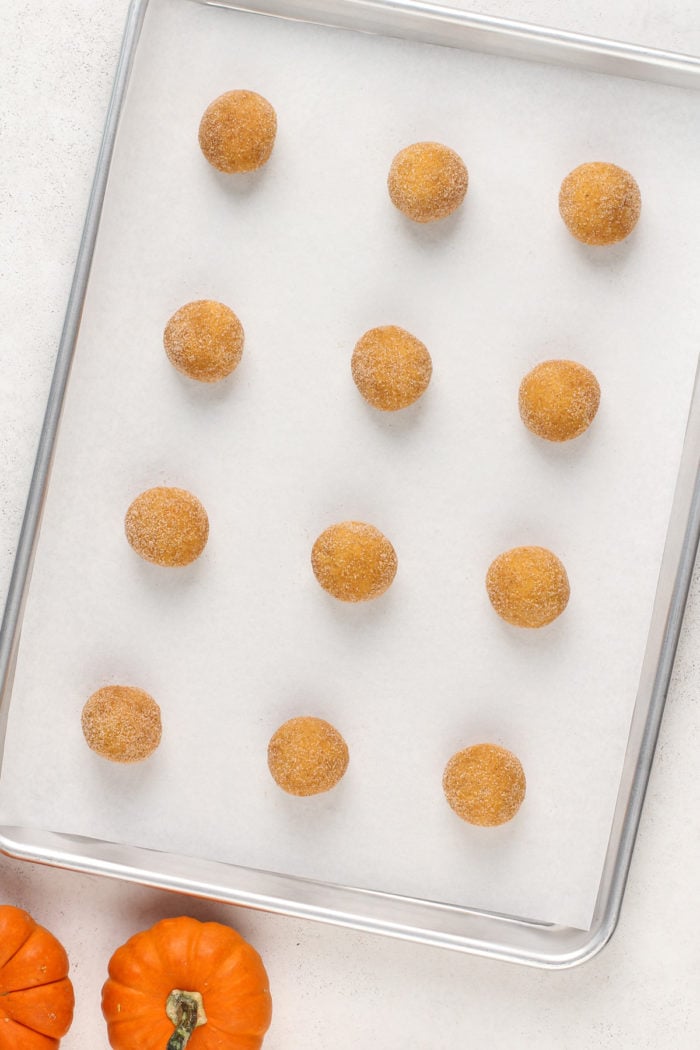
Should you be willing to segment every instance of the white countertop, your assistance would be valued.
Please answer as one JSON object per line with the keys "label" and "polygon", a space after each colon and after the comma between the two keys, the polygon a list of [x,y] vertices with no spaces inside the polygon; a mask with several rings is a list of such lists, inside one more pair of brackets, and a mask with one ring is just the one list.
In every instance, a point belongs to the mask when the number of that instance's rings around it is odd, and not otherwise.
{"label": "white countertop", "polygon": [[[222,906],[0,858],[0,901],[24,906],[63,941],[70,955],[78,1005],[72,1031],[62,1044],[69,1050],[108,1046],[98,998],[111,951],[130,935],[163,916],[186,913],[230,922],[257,946],[270,973],[275,1017],[265,1044],[271,1050],[357,1050],[380,1045],[386,1050],[429,1050],[454,1045],[562,1050],[695,1048],[700,1030],[700,899],[696,889],[700,881],[700,779],[697,775],[699,664],[694,654],[700,635],[700,591],[696,574],[619,929],[602,955],[574,971],[550,974],[372,936]],[[125,14],[127,0],[36,0],[32,5],[6,0],[0,11],[1,141],[0,213],[3,309],[0,397],[0,594],[5,595]],[[488,12],[700,54],[700,26],[692,0],[654,0],[653,4],[600,5],[594,0],[564,4],[549,0],[492,0]]]}

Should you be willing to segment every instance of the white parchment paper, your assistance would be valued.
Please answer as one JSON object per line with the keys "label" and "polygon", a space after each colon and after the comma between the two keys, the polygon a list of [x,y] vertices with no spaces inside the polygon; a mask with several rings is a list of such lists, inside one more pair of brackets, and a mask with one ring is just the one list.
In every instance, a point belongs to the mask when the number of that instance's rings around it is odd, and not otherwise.
{"label": "white parchment paper", "polygon": [[[207,8],[175,0],[152,0],[117,147],[23,630],[0,792],[0,819],[582,926],[590,922],[640,670],[698,350],[700,98],[690,92]],[[571,167],[591,159],[611,160],[633,171],[644,195],[642,220],[629,241],[607,250],[587,249],[570,238],[557,213],[558,184]],[[531,543],[553,548],[569,570],[573,596],[564,617],[543,631],[524,632],[503,624],[490,609],[482,581],[491,559],[506,547]],[[321,592],[310,571],[310,545],[325,526],[348,517],[373,522],[392,539],[400,561],[395,585],[375,603],[346,607]],[[500,743],[520,755],[528,780],[527,798],[515,821],[496,830],[475,829],[456,819],[441,795],[442,768],[454,750],[482,740]],[[517,412],[517,384],[537,360],[573,356],[594,370],[603,388],[600,413],[589,433],[569,446],[553,447],[526,433]],[[186,570],[166,571],[140,561],[123,539],[123,514],[136,493],[157,483],[187,487],[203,499],[212,530],[204,557]],[[400,324],[420,336],[433,354],[434,378],[422,402],[398,415],[379,415],[363,403],[350,379],[350,353],[359,334],[379,324]],[[234,86],[259,90],[278,110],[279,132],[272,160],[260,173],[232,179],[210,169],[196,146],[199,117],[212,98]],[[242,365],[215,388],[191,383],[173,371],[162,350],[162,327],[179,305],[202,296],[221,299],[238,312],[247,333]],[[397,149],[420,139],[444,140],[465,157],[470,189],[460,214],[435,226],[415,227],[394,210],[385,191],[386,172]],[[267,739],[283,720],[306,712],[332,720],[348,741],[352,761],[342,784],[326,795],[300,801],[278,791],[266,768]],[[153,758],[136,767],[113,766],[88,751],[80,730],[80,710],[91,692],[108,683],[137,684],[161,703],[165,736]]]}

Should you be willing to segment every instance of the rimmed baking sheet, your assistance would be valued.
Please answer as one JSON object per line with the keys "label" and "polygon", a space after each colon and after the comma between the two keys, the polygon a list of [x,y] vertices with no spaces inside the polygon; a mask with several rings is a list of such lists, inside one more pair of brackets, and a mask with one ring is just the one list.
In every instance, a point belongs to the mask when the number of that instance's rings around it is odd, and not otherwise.
{"label": "rimmed baking sheet", "polygon": [[[3,763],[0,820],[588,928],[596,897],[644,650],[696,363],[698,259],[694,249],[700,214],[695,192],[697,95],[683,90],[262,18],[167,0],[151,0],[120,130],[23,628]],[[562,175],[586,159],[611,159],[635,172],[644,198],[642,221],[629,241],[605,252],[584,248],[567,236],[555,202]],[[401,568],[391,592],[371,606],[340,607],[318,589],[309,569],[310,544],[328,523],[350,517],[373,521],[394,541]],[[518,543],[540,543],[560,553],[572,581],[572,600],[564,618],[542,632],[522,633],[495,619],[482,588],[486,566],[498,551]],[[521,757],[528,777],[528,799],[513,824],[488,832],[461,824],[443,803],[441,770],[454,749],[485,738],[506,745]],[[172,575],[139,562],[122,538],[123,511],[138,490],[166,482],[197,492],[211,514],[211,540],[200,562]],[[604,393],[591,432],[571,446],[547,447],[526,433],[517,415],[518,380],[537,360],[554,356],[575,357],[596,371]],[[400,323],[428,343],[436,371],[424,401],[397,417],[376,416],[359,398],[348,373],[352,345],[366,327]],[[195,144],[199,116],[212,97],[235,85],[258,89],[276,105],[280,130],[272,161],[257,175],[233,181],[208,169]],[[220,298],[239,312],[248,336],[242,366],[216,388],[197,388],[172,371],[161,349],[162,326],[176,307],[198,297]],[[391,157],[403,145],[426,137],[447,141],[465,157],[471,186],[461,214],[435,227],[413,228],[390,206],[384,184]],[[266,740],[281,721],[296,713],[316,713],[336,723],[351,747],[351,770],[334,793],[304,802],[281,795],[266,772]],[[112,768],[85,749],[79,712],[90,691],[115,680],[146,687],[163,705],[165,736],[157,754],[141,767]]]}

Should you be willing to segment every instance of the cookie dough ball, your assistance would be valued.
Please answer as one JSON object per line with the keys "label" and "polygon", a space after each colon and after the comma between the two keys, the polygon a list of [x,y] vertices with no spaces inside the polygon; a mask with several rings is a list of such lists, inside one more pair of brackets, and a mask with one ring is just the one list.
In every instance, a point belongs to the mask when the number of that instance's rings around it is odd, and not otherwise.
{"label": "cookie dough ball", "polygon": [[524,800],[526,789],[526,781],[522,766],[517,757],[506,749],[493,744],[486,743],[472,746],[458,752],[447,763],[443,777],[443,789],[449,805],[459,817],[470,824],[482,826],[496,826],[506,823],[514,817]]}
{"label": "cookie dough ball", "polygon": [[369,404],[382,411],[396,411],[411,405],[423,394],[429,383],[432,372],[432,362],[428,350],[420,340],[402,328],[395,326],[382,326],[367,331],[356,344],[351,361],[352,376],[360,393]]}
{"label": "cookie dough ball", "polygon": [[162,730],[159,706],[149,694],[139,688],[116,685],[102,688],[93,694],[84,705],[81,718],[82,731],[89,747],[99,755],[114,762],[131,763],[141,761],[153,753],[160,743]]}
{"label": "cookie dough ball", "polygon": [[326,792],[335,786],[345,774],[349,761],[348,747],[340,733],[329,722],[309,716],[293,718],[282,725],[273,735],[268,746],[268,764],[271,774],[278,786],[288,793],[297,796],[307,796]]}
{"label": "cookie dough ball", "polygon": [[131,504],[125,516],[125,530],[127,539],[132,548],[145,560],[166,567],[178,567],[188,565],[199,557],[207,542],[209,527],[207,514],[201,502],[187,490],[171,487],[156,487],[141,493]]}
{"label": "cookie dough ball", "polygon": [[601,162],[584,163],[573,170],[562,182],[559,197],[559,208],[562,219],[573,236],[587,245],[608,245],[621,241],[631,233],[640,217],[641,197],[638,185],[630,173],[613,164]]}
{"label": "cookie dough ball", "polygon": [[516,626],[530,628],[540,628],[554,621],[566,608],[571,593],[566,571],[561,561],[548,549],[536,546],[524,546],[511,549],[498,556],[489,567],[486,579],[486,587],[492,606],[501,618]]}
{"label": "cookie dough ball", "polygon": [[463,203],[468,187],[468,171],[460,156],[449,147],[433,142],[421,142],[409,146],[400,151],[393,160],[388,177],[389,194],[393,204],[405,215],[417,223],[427,223],[441,219],[451,214]]}
{"label": "cookie dough ball", "polygon": [[213,300],[199,300],[185,304],[171,317],[166,326],[163,338],[165,351],[172,365],[181,373],[194,380],[210,383],[223,379],[236,369],[242,357],[244,341],[244,330],[236,314],[227,306]]}
{"label": "cookie dough ball", "polygon": [[588,429],[598,410],[600,399],[600,388],[597,380],[592,372],[577,362],[566,360],[548,360],[540,363],[523,378],[519,391],[519,410],[523,422],[530,431],[540,437],[553,442],[563,442],[575,438]]}
{"label": "cookie dough ball", "polygon": [[259,168],[267,162],[271,154],[276,136],[277,122],[275,110],[265,98],[255,92],[246,90],[233,90],[221,95],[208,106],[201,120],[199,128],[199,145],[205,157],[212,166],[224,173],[250,172]]}
{"label": "cookie dough ball", "polygon": [[318,537],[313,546],[311,558],[313,572],[322,588],[337,599],[347,602],[360,602],[379,597],[389,588],[397,572],[397,557],[391,542],[374,526],[356,521],[347,521],[330,526]]}

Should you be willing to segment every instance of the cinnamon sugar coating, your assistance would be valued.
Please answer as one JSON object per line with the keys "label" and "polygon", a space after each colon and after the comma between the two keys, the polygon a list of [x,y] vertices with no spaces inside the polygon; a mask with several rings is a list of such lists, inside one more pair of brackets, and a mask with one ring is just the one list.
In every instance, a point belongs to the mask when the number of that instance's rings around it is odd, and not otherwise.
{"label": "cinnamon sugar coating", "polygon": [[360,393],[369,404],[382,411],[397,411],[414,403],[426,390],[432,374],[432,362],[428,350],[420,340],[402,328],[391,325],[371,329],[362,336],[355,346],[351,363],[352,376]]}
{"label": "cinnamon sugar coating", "polygon": [[450,148],[437,142],[419,142],[406,147],[396,155],[391,165],[388,178],[388,188],[391,201],[405,215],[417,223],[428,223],[444,218],[451,214],[463,203],[468,187],[468,171],[460,156]]}
{"label": "cinnamon sugar coating", "polygon": [[128,509],[125,519],[125,531],[128,542],[135,552],[147,561],[166,567],[181,567],[189,564],[199,557],[206,545],[209,529],[208,517],[202,504],[193,494],[183,489],[172,487],[155,487],[144,492],[135,498]]}
{"label": "cinnamon sugar coating", "polygon": [[275,142],[277,123],[275,110],[267,100],[256,92],[245,90],[232,90],[221,95],[208,106],[201,119],[198,136],[201,150],[210,164],[220,171],[229,174],[253,171],[263,166],[269,159]]}
{"label": "cinnamon sugar coating", "polygon": [[519,760],[513,753],[502,747],[487,742],[469,747],[456,753],[448,762],[443,775],[443,789],[449,805],[460,818],[469,823],[485,827],[501,825],[512,819],[519,809],[525,797],[526,783],[524,772]]}
{"label": "cinnamon sugar coating", "polygon": [[179,372],[194,380],[210,383],[223,379],[236,369],[242,357],[244,341],[244,332],[240,321],[234,312],[226,305],[213,300],[197,300],[186,304],[176,311],[169,320],[164,331],[163,342],[165,351],[171,363]]}
{"label": "cinnamon sugar coating", "polygon": [[81,717],[81,725],[87,745],[99,755],[114,762],[133,763],[147,758],[159,746],[162,731],[160,709],[155,700],[147,692],[135,687],[114,685],[102,688],[93,694],[84,705]]}
{"label": "cinnamon sugar coating", "polygon": [[564,223],[575,238],[588,245],[608,245],[621,241],[630,234],[638,222],[641,211],[641,193],[635,180],[629,172],[613,164],[602,162],[591,162],[580,165],[567,175],[562,183],[559,196],[559,210]]}
{"label": "cinnamon sugar coating", "polygon": [[538,436],[552,442],[561,442],[573,439],[585,432],[591,424],[597,413],[600,401],[600,387],[594,374],[581,364],[568,360],[548,360],[537,365],[523,378],[519,390],[519,410],[523,422],[528,429]]}
{"label": "cinnamon sugar coating", "polygon": [[511,549],[498,556],[489,567],[486,579],[486,587],[491,604],[500,617],[515,626],[530,628],[540,628],[550,623],[563,613],[570,596],[570,585],[564,565],[550,550],[537,546],[524,546]]}
{"label": "cinnamon sugar coating", "polygon": [[397,556],[391,543],[376,527],[362,522],[347,521],[330,526],[318,537],[313,546],[311,558],[313,571],[321,587],[337,599],[347,602],[358,602],[377,598],[387,590],[393,581],[397,570]]}
{"label": "cinnamon sugar coating", "polygon": [[340,733],[328,721],[310,716],[291,718],[276,730],[268,744],[268,765],[275,782],[287,793],[298,796],[308,796],[326,792],[335,786],[345,774],[349,761],[349,753],[347,745]]}

